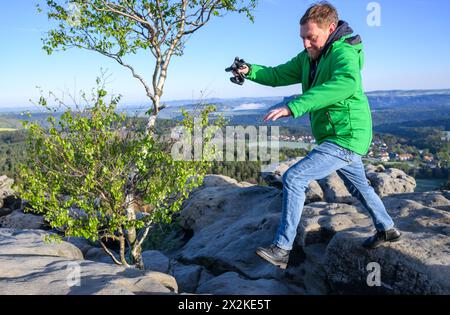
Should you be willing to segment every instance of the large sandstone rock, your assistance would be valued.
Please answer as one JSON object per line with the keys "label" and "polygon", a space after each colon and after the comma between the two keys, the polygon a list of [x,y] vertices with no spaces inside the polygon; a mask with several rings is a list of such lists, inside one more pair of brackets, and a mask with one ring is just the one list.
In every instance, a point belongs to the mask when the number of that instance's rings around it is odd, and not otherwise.
{"label": "large sandstone rock", "polygon": [[365,210],[352,205],[336,203],[317,202],[305,206],[300,224],[298,229],[296,241],[297,246],[304,248],[305,247],[313,244],[329,242],[336,233],[346,230],[352,229],[365,230],[370,229],[372,223],[365,213]]}
{"label": "large sandstone rock", "polygon": [[47,237],[51,234],[41,230],[30,230],[8,229],[0,228],[0,255],[7,255],[42,256],[46,256],[63,257],[68,259],[79,260],[83,260],[83,255],[77,247],[72,244],[65,242],[58,243],[45,241]]}
{"label": "large sandstone rock", "polygon": [[[190,235],[190,239],[177,250],[174,257],[182,264],[200,266],[215,277],[197,286],[198,293],[226,292],[228,277],[239,283],[237,276],[244,281],[269,280],[288,286],[289,292],[300,293],[304,292],[313,294],[374,292],[393,293],[429,293],[446,292],[445,281],[436,277],[438,273],[430,272],[426,274],[426,284],[420,289],[422,279],[414,286],[411,281],[399,281],[410,274],[418,278],[428,268],[433,269],[434,264],[439,264],[441,271],[450,268],[450,258],[448,247],[448,234],[450,230],[450,193],[444,192],[396,194],[383,198],[383,202],[399,228],[405,235],[401,243],[384,245],[375,250],[367,251],[361,247],[363,240],[374,232],[372,221],[361,203],[348,204],[342,203],[315,202],[305,205],[297,236],[287,269],[283,271],[260,259],[255,253],[256,247],[270,245],[278,227],[281,211],[281,191],[275,188],[258,186],[241,187],[239,183],[217,185],[217,181],[209,180],[216,183],[211,186],[207,184],[196,190],[184,205],[180,215],[183,229]],[[395,262],[400,269],[387,269],[383,282],[396,290],[368,287],[366,283],[366,261],[372,261],[377,256],[381,265]],[[201,271],[200,267],[192,267],[187,273],[197,283]],[[428,242],[437,250],[423,249]],[[243,285],[241,292],[250,292]],[[353,270],[356,263],[359,269]],[[226,275],[231,272],[237,273],[233,275]],[[226,279],[216,279],[221,276]],[[395,272],[399,274],[396,279]]]}
{"label": "large sandstone rock", "polygon": [[267,295],[292,294],[294,293],[285,284],[273,279],[265,279],[251,280],[240,277],[236,272],[227,272],[203,284],[198,288],[196,293],[201,294],[233,295]]}
{"label": "large sandstone rock", "polygon": [[[266,167],[262,174],[263,179],[271,186],[281,189],[283,185],[282,180],[283,174],[293,165],[302,159],[302,157],[298,157],[284,162],[278,163],[273,164]],[[312,181],[309,185],[305,193],[306,195],[305,204],[313,202],[320,201],[324,200],[324,194],[321,187],[317,181]]]}
{"label": "large sandstone rock", "polygon": [[22,208],[22,199],[14,195],[10,195],[3,199],[3,206],[4,208],[8,208],[13,210],[17,210]]}
{"label": "large sandstone rock", "polygon": [[[2,209],[1,208],[5,208],[13,210],[20,208],[21,204],[21,200],[15,196],[16,194],[12,187],[14,183],[14,180],[4,175],[0,176],[0,210]],[[0,211],[0,217],[2,216]]]}
{"label": "large sandstone rock", "polygon": [[[114,264],[114,262],[110,256],[101,248],[95,247],[90,247],[92,248],[88,249],[84,256],[85,259],[87,260],[104,263],[113,264]],[[120,255],[115,255],[116,258],[120,257],[118,256]],[[114,251],[110,251],[113,253],[114,255]]]}
{"label": "large sandstone rock", "polygon": [[[0,294],[7,294],[34,295],[38,294],[47,295],[60,295],[73,294],[90,295],[94,294],[107,295],[152,294],[163,294],[176,293],[177,289],[175,280],[169,275],[151,271],[143,271],[90,261],[74,260],[48,256],[7,256],[0,255]],[[79,270],[79,283],[76,277]]]}
{"label": "large sandstone rock", "polygon": [[377,166],[369,165],[366,168],[366,175],[377,194],[382,197],[393,194],[413,192],[416,187],[416,183],[414,178],[408,175],[399,169],[391,168],[386,169],[381,165]]}
{"label": "large sandstone rock", "polygon": [[257,277],[261,275],[268,275],[278,270],[263,263],[254,253],[257,245],[266,245],[270,243],[276,228],[281,204],[281,192],[276,188],[259,186],[243,187],[226,185],[219,187],[205,185],[202,189],[193,193],[190,199],[186,202],[180,215],[182,227],[193,232],[193,236],[184,247],[178,258],[185,264],[196,264],[204,266],[215,274],[220,274],[227,271],[231,268],[237,268],[252,277]]}
{"label": "large sandstone rock", "polygon": [[159,251],[155,250],[153,250],[143,251],[142,256],[144,263],[145,269],[148,270],[156,271],[164,273],[168,273],[169,271],[169,262],[170,264],[169,258]]}
{"label": "large sandstone rock", "polygon": [[[337,234],[327,247],[326,262],[326,267],[329,283],[333,292],[344,293],[372,293],[395,294],[450,294],[450,262],[449,237],[441,234],[415,232],[403,232],[403,241],[382,246],[376,250],[369,251],[362,249],[361,244],[367,235],[354,232],[346,232]],[[373,277],[370,273],[374,271],[372,266],[375,262],[379,268],[380,281],[379,286],[369,284]]]}
{"label": "large sandstone rock", "polygon": [[[1,201],[7,197],[15,194],[14,190],[12,188],[14,181],[13,179],[9,178],[5,175],[1,175],[3,176],[0,176],[0,199]],[[0,205],[0,209],[2,206],[4,205]]]}
{"label": "large sandstone rock", "polygon": [[[414,192],[416,185],[415,179],[398,169],[392,168],[386,169],[381,165],[366,165],[366,176],[376,192],[381,197],[393,194],[401,193]],[[315,180],[310,184],[306,192],[306,204],[317,201],[338,202],[352,204],[357,201],[352,197],[344,183],[337,173],[333,172],[328,176],[317,181],[320,186],[320,190]],[[270,165],[262,172],[262,176],[268,184],[281,189],[282,187],[282,179],[283,175],[289,168],[302,159],[301,157]]]}
{"label": "large sandstone rock", "polygon": [[43,217],[39,215],[35,215],[30,213],[25,213],[20,210],[16,210],[9,214],[0,218],[0,228],[25,229],[40,229],[45,227],[45,221]]}
{"label": "large sandstone rock", "polygon": [[13,210],[9,208],[0,208],[0,218],[4,216],[6,216],[12,213]]}
{"label": "large sandstone rock", "polygon": [[[327,247],[327,257],[326,268],[333,291],[350,293],[371,292],[402,294],[450,294],[450,240],[447,233],[450,226],[450,201],[440,192],[428,192],[424,193],[395,194],[382,199],[384,203],[395,221],[397,226],[403,233],[401,242],[384,245],[375,250],[367,251],[361,248],[361,243],[368,234],[357,231],[341,233],[336,235]],[[368,287],[367,282],[368,271],[364,268],[371,262],[375,262],[381,266],[381,287]]]}
{"label": "large sandstone rock", "polygon": [[322,189],[324,193],[324,197],[325,201],[332,203],[346,203],[351,204],[357,201],[351,195],[348,190],[341,178],[340,178],[335,171],[328,176],[322,179],[318,180],[318,182]]}
{"label": "large sandstone rock", "polygon": [[93,243],[86,239],[81,237],[64,237],[63,240],[68,243],[70,243],[78,248],[82,253],[86,260],[86,255],[88,251],[94,248],[96,248]]}
{"label": "large sandstone rock", "polygon": [[174,260],[171,266],[171,273],[175,278],[177,282],[180,293],[196,293],[197,287],[210,280],[215,277],[206,270],[206,269],[201,266],[197,265],[186,265],[178,262]]}
{"label": "large sandstone rock", "polygon": [[169,294],[177,292],[177,285],[175,280],[172,276],[158,272],[150,271],[144,271],[107,264],[83,260],[81,251],[74,245],[66,242],[58,243],[47,243],[42,240],[50,233],[37,230],[24,230],[0,229],[0,294],[42,294],[46,295],[83,294],[112,294],[116,295],[133,294]]}

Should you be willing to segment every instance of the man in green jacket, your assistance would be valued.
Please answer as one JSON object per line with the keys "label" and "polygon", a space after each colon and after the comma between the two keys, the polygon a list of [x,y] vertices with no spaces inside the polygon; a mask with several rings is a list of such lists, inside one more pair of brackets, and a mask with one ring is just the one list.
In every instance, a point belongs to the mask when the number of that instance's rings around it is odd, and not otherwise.
{"label": "man in green jacket", "polygon": [[235,76],[243,75],[248,79],[257,83],[274,87],[302,83],[303,94],[281,107],[271,111],[264,117],[265,121],[274,121],[282,117],[292,116],[296,118],[309,113],[312,131],[318,145],[307,156],[291,167],[283,176],[283,198],[281,223],[271,246],[258,248],[256,252],[262,258],[284,269],[287,265],[290,251],[293,245],[305,200],[305,191],[311,181],[323,178],[335,171],[342,179],[353,196],[359,199],[371,215],[377,232],[362,244],[367,248],[375,248],[385,242],[394,242],[400,239],[401,233],[396,229],[380,198],[368,183],[361,157],[367,153],[372,141],[372,119],[369,105],[362,86],[361,71],[364,61],[363,47],[359,35],[352,35],[353,31],[346,22],[339,20],[337,10],[326,1],[310,6],[300,21],[300,32],[305,48],[302,52],[286,63],[275,67],[268,67],[255,64],[249,64],[234,72]]}

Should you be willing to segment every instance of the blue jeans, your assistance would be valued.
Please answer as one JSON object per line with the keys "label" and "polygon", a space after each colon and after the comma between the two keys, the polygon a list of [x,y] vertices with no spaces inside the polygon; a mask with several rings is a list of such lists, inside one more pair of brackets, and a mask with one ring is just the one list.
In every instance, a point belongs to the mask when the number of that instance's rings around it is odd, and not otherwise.
{"label": "blue jeans", "polygon": [[275,237],[274,244],[283,249],[287,250],[291,250],[297,233],[297,229],[302,213],[305,200],[305,191],[311,181],[326,177],[335,171],[344,182],[350,193],[355,197],[359,199],[368,211],[378,231],[386,231],[393,227],[394,223],[388,213],[380,198],[368,183],[366,177],[363,163],[360,155],[352,151],[331,142],[326,141],[312,150],[308,155],[288,169],[283,176],[283,194],[282,215],[280,224]]}

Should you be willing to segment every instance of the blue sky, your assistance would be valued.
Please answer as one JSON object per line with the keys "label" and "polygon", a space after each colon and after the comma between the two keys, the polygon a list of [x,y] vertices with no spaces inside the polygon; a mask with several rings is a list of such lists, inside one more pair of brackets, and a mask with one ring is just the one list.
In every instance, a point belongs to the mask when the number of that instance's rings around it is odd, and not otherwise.
{"label": "blue sky", "polygon": [[[250,23],[244,16],[232,14],[222,18],[217,18],[190,38],[183,57],[174,57],[170,66],[163,100],[242,97],[283,96],[299,93],[301,89],[299,85],[280,88],[264,87],[248,81],[242,88],[229,83],[229,75],[223,71],[237,55],[249,62],[272,66],[285,62],[304,49],[299,37],[298,21],[308,6],[315,1],[301,0],[260,0],[260,4],[254,13],[255,23]],[[347,20],[356,32],[362,36],[365,47],[366,62],[363,74],[365,91],[401,89],[450,89],[450,42],[447,34],[450,5],[449,0],[379,0],[381,11],[381,26],[368,26],[367,21],[368,12],[367,5],[372,1],[358,0],[337,0],[331,1],[338,9],[341,19]],[[72,93],[81,89],[88,90],[93,86],[101,68],[108,69],[111,75],[109,89],[124,96],[123,101],[128,104],[148,103],[142,86],[128,72],[113,61],[92,52],[77,50],[57,52],[49,57],[42,49],[41,39],[50,27],[45,15],[37,13],[35,5],[41,1],[22,0],[18,1],[0,0],[0,107],[13,107],[30,105],[29,99],[37,100],[39,93],[36,86],[59,93]],[[153,61],[149,53],[134,56],[131,60],[145,77],[150,77]]]}

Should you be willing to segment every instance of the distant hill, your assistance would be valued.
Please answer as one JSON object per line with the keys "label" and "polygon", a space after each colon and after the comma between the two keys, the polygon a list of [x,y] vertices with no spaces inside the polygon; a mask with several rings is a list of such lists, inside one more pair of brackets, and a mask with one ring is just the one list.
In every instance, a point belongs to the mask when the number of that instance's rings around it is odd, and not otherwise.
{"label": "distant hill", "polygon": [[[374,126],[383,126],[382,129],[392,128],[386,125],[405,123],[418,126],[434,126],[450,119],[450,90],[394,90],[390,91],[372,91],[366,93],[371,107]],[[270,110],[285,104],[299,95],[292,95],[285,97],[259,97],[224,99],[208,99],[202,100],[201,104],[197,104],[191,100],[183,100],[164,102],[168,106],[158,114],[161,119],[181,119],[181,107],[190,112],[200,109],[206,104],[216,104],[217,114],[222,115],[234,125],[260,125],[265,124],[262,120],[263,116]],[[20,119],[25,118],[17,114],[0,115],[0,128],[21,128]],[[307,114],[298,119],[284,118],[269,124],[283,126],[300,126],[309,127],[309,119]],[[125,110],[130,115],[143,115],[149,107],[133,105],[134,106],[119,106],[119,110]],[[44,120],[41,114],[37,114],[31,119]],[[445,129],[449,130],[448,123],[444,123]]]}

